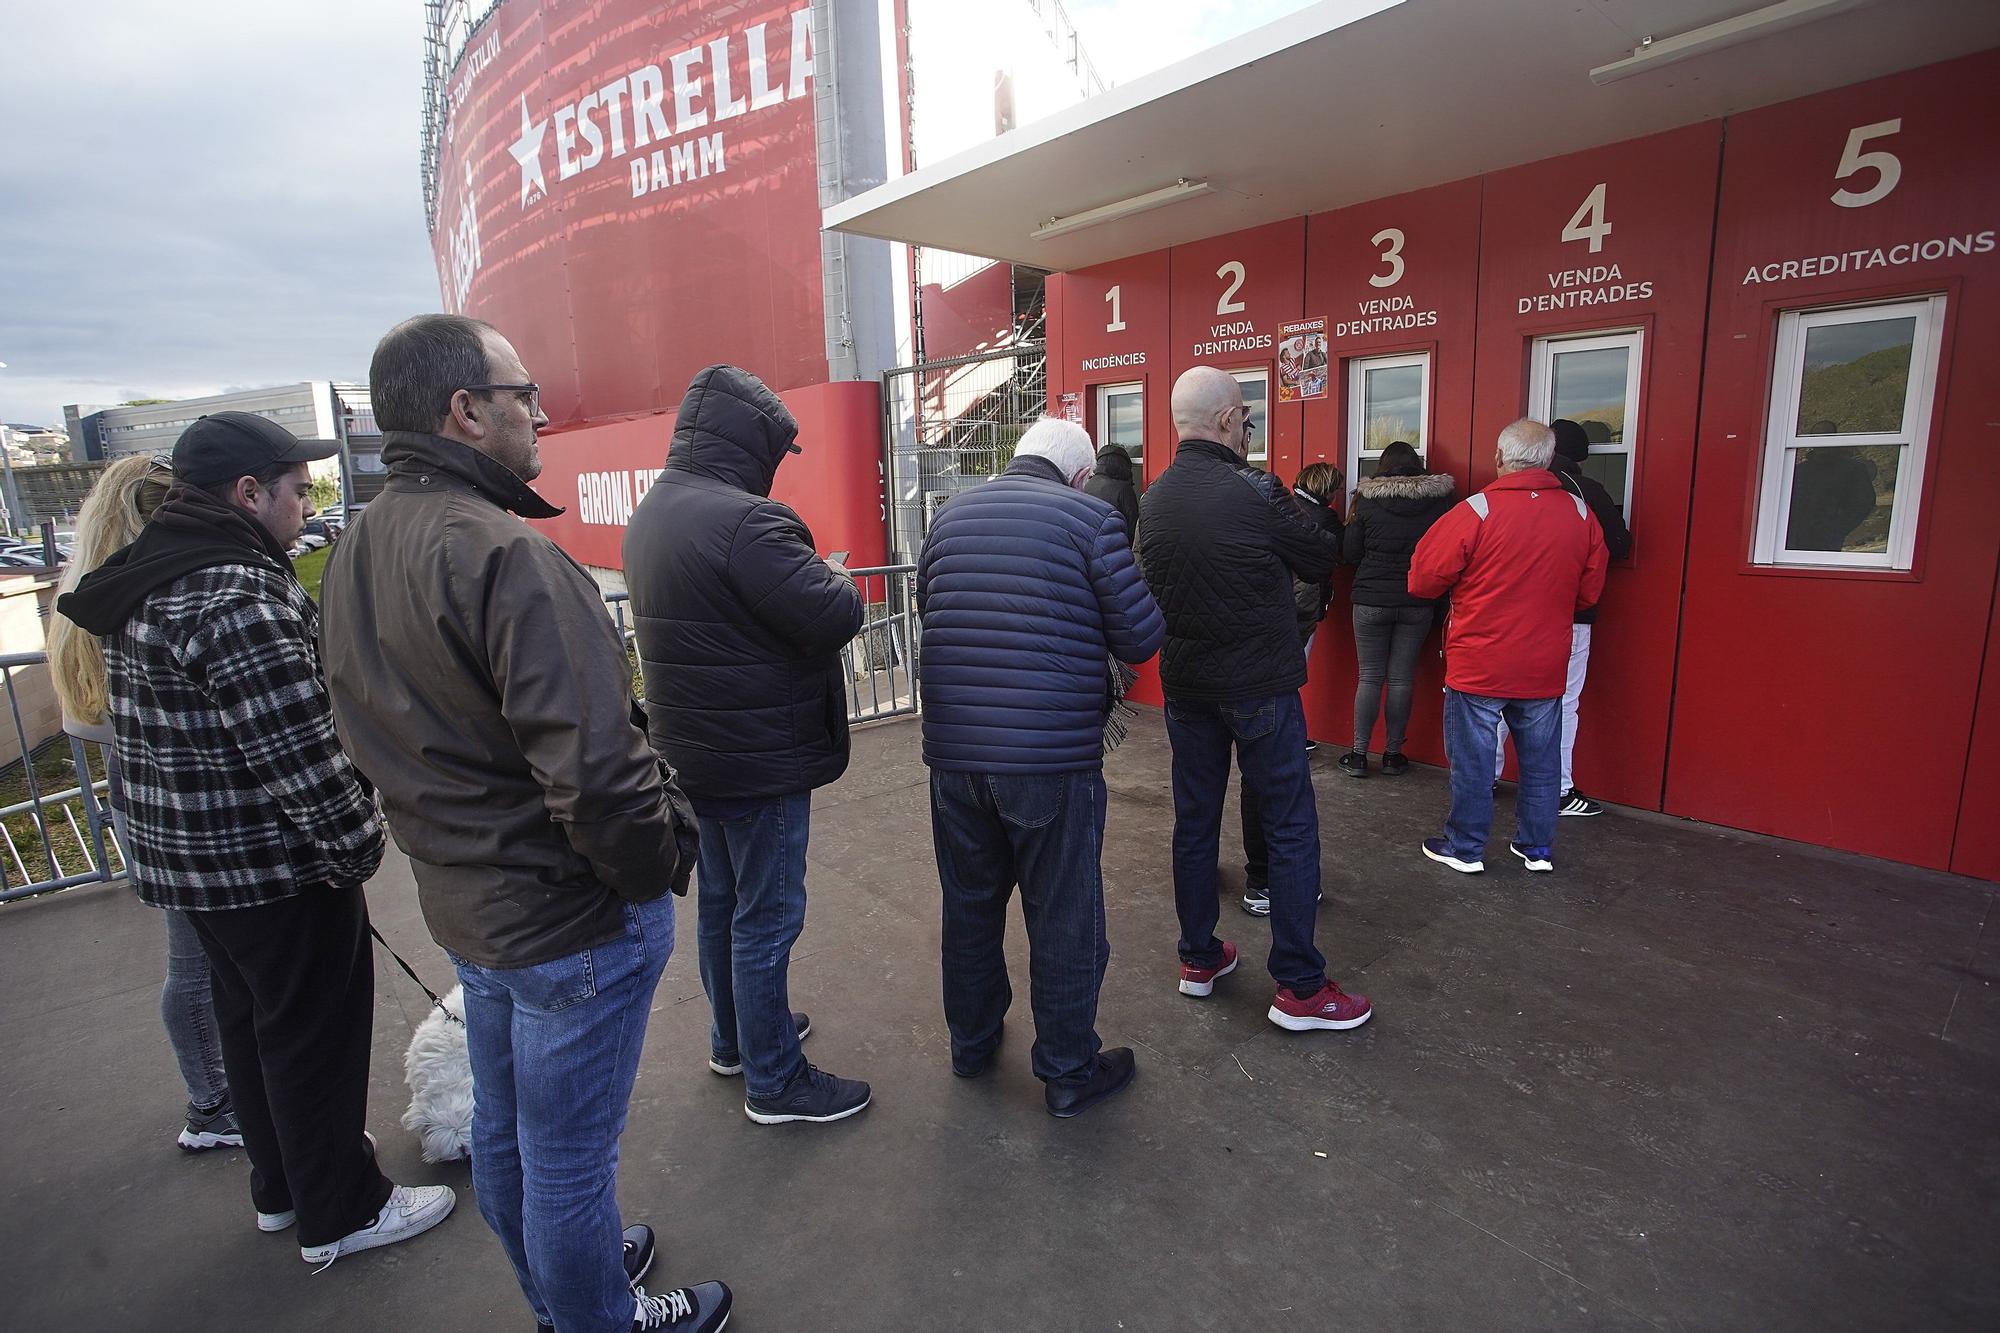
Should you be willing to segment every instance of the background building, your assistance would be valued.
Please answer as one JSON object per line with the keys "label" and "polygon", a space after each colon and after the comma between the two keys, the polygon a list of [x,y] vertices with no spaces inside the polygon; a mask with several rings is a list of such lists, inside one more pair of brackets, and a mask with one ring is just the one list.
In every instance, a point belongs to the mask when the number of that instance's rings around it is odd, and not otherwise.
{"label": "background building", "polygon": [[181,432],[200,416],[230,409],[268,417],[303,439],[340,440],[343,444],[343,496],[363,504],[381,490],[384,473],[380,460],[380,439],[365,385],[333,381],[310,381],[266,388],[240,390],[199,398],[113,407],[67,405],[64,410],[72,451],[81,461],[106,462],[135,454],[170,455]]}

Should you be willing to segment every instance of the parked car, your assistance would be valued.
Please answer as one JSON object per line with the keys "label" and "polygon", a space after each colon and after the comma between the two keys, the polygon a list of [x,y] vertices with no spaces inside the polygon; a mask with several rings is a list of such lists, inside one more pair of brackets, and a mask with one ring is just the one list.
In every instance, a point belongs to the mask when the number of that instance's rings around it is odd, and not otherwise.
{"label": "parked car", "polygon": [[340,521],[317,517],[303,524],[301,539],[308,537],[318,537],[323,545],[330,544],[337,539],[341,529]]}

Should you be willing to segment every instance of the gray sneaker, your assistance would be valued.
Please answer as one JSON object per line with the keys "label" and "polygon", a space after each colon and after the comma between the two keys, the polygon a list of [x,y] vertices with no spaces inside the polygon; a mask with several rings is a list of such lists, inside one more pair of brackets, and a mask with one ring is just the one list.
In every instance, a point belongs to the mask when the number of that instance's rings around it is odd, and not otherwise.
{"label": "gray sneaker", "polygon": [[222,1147],[241,1147],[244,1141],[235,1111],[226,1099],[214,1109],[204,1112],[190,1104],[186,1114],[185,1123],[177,1138],[178,1147],[189,1152],[197,1152]]}
{"label": "gray sneaker", "polygon": [[310,1264],[329,1265],[340,1256],[392,1244],[414,1237],[443,1221],[452,1211],[457,1198],[449,1186],[393,1186],[390,1197],[372,1222],[332,1243],[316,1246],[301,1246],[301,1259]]}

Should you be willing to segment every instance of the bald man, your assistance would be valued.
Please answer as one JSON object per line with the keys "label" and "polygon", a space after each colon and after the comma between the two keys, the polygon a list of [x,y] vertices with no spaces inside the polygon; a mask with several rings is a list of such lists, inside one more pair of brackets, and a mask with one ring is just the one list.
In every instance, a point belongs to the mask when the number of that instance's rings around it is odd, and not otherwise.
{"label": "bald man", "polygon": [[1304,521],[1276,479],[1245,464],[1249,413],[1233,376],[1205,365],[1188,370],[1174,385],[1171,404],[1179,444],[1173,462],[1141,497],[1141,566],[1167,621],[1160,668],[1173,761],[1173,873],[1180,928],[1180,993],[1205,998],[1237,965],[1237,949],[1214,934],[1219,917],[1217,875],[1219,828],[1233,750],[1255,801],[1268,848],[1271,943],[1268,965],[1277,987],[1266,1017],[1290,1030],[1349,1029],[1369,1020],[1369,1000],[1348,994],[1328,978],[1313,936],[1320,881],[1317,810],[1308,766],[1300,691],[1306,671],[1291,592],[1293,576],[1316,583],[1338,562],[1339,539]]}

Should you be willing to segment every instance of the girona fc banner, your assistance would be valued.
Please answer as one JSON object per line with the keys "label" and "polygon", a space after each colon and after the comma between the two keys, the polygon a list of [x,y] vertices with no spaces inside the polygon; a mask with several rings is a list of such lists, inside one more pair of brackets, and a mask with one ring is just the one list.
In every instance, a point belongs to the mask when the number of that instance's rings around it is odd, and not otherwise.
{"label": "girona fc banner", "polygon": [[446,34],[452,61],[430,113],[435,152],[433,245],[446,309],[490,321],[510,338],[542,390],[542,404],[556,426],[673,408],[696,370],[718,361],[743,365],[781,391],[826,380],[812,98],[815,47],[809,7],[802,1],[501,0],[482,16],[461,1],[447,6],[458,25]]}

